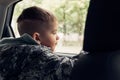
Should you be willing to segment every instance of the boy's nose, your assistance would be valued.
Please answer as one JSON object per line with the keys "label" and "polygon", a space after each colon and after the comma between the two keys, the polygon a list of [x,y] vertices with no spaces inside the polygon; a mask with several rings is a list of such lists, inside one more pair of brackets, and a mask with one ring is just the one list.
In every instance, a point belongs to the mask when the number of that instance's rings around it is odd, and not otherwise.
{"label": "boy's nose", "polygon": [[56,39],[57,40],[59,40],[59,36],[57,34]]}

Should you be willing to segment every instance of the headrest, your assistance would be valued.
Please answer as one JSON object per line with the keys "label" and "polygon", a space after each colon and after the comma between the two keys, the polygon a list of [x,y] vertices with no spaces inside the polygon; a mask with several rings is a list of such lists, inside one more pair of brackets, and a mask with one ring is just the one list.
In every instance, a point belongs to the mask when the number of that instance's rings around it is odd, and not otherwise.
{"label": "headrest", "polygon": [[120,7],[119,0],[114,0],[116,1],[110,0],[91,0],[89,8],[86,22],[84,38],[84,44],[83,49],[84,51],[93,52],[98,52],[111,51],[115,50],[120,49]]}

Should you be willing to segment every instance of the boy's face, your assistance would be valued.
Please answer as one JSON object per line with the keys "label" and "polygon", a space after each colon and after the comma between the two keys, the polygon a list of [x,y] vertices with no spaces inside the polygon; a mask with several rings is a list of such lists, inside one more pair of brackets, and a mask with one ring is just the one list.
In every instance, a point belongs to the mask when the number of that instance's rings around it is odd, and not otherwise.
{"label": "boy's face", "polygon": [[57,30],[58,26],[57,23],[55,23],[50,26],[50,27],[47,25],[45,25],[49,27],[50,28],[45,28],[42,32],[44,33],[40,34],[40,42],[41,44],[51,48],[53,52],[55,48],[55,46],[56,46],[59,39],[58,35],[57,34]]}

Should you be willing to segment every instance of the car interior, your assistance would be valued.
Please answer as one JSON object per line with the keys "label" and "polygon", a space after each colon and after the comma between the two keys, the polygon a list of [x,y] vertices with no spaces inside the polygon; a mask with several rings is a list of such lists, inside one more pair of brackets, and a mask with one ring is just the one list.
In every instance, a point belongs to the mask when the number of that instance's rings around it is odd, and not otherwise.
{"label": "car interior", "polygon": [[[12,24],[13,23],[13,24],[17,22],[11,22],[13,21],[14,14],[16,12],[14,11],[16,7],[18,4],[19,3],[24,1],[26,0],[9,0],[11,1],[5,0],[1,0],[0,5],[1,3],[0,11],[1,9],[1,13],[0,14],[4,16],[0,16],[0,23],[1,21],[0,26],[1,26],[0,29],[0,33],[1,31],[0,36],[1,39],[5,37],[15,37],[16,39],[16,33],[15,35],[14,29]],[[71,57],[75,55],[80,53],[82,49],[82,42],[79,41],[79,43],[75,43],[74,45],[76,45],[77,44],[77,45],[81,44],[81,47],[78,46],[77,48],[75,47],[74,46],[69,49],[70,48],[66,48],[63,50],[61,49],[60,51],[59,49],[63,47],[61,47],[59,48],[58,46],[58,51],[54,53],[56,53],[58,55],[67,56],[71,56]],[[71,43],[70,43],[67,45],[71,45]],[[63,51],[65,50],[68,52]],[[17,13],[17,8],[16,11]],[[74,34],[73,37],[74,39]],[[70,51],[67,50],[72,50]],[[78,1],[79,3],[79,0]]]}
{"label": "car interior", "polygon": [[0,15],[1,15],[0,18],[0,27],[1,25],[0,30],[0,39],[4,37],[14,37],[14,35],[10,25],[11,21],[14,8],[15,4],[19,1],[21,0],[1,0],[0,3],[0,12],[1,10]]}
{"label": "car interior", "polygon": [[120,46],[119,48],[120,42],[120,36],[119,38],[120,30],[119,32],[120,28],[119,20],[120,18],[120,9],[119,0],[114,1],[112,0],[91,0],[87,16],[86,24],[85,29],[84,41],[84,45],[83,50],[88,52],[88,54],[86,55],[80,56],[79,60],[75,66],[72,72],[71,77],[72,77],[71,80],[108,80],[120,80],[120,65],[119,67],[120,59]]}
{"label": "car interior", "polygon": [[[90,5],[88,9],[87,20],[86,20],[84,36],[83,47],[82,51],[84,51],[90,53],[90,55],[81,56],[80,59],[73,70],[72,76],[72,80],[89,80],[87,79],[94,80],[120,80],[119,73],[120,75],[120,66],[118,65],[120,61],[120,52],[119,54],[120,38],[119,36],[120,32],[120,21],[119,23],[120,15],[120,7],[119,0],[114,0],[116,1],[110,0],[90,0]],[[14,34],[10,24],[11,24],[11,20],[13,15],[14,8],[16,4],[17,3],[22,0],[0,0],[0,39],[2,39],[4,37],[15,37],[15,34]],[[71,56],[77,55],[75,54],[74,54],[58,53],[58,55]],[[79,75],[81,75],[83,76],[79,78]],[[117,53],[116,54],[116,55],[113,54]],[[109,55],[109,56],[107,55],[108,53]],[[103,55],[104,53],[104,57]],[[89,69],[88,67],[89,65]],[[107,72],[106,70],[107,68]],[[86,77],[87,76],[89,77]]]}

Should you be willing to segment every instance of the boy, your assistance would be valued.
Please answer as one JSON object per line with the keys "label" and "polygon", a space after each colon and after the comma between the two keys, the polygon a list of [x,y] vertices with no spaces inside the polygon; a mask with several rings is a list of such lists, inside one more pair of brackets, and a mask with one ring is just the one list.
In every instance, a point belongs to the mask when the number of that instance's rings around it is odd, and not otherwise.
{"label": "boy", "polygon": [[51,49],[53,52],[57,43],[57,41],[59,38],[57,34],[58,23],[56,18],[53,14],[42,9],[37,7],[33,7],[29,8],[23,11],[21,15],[19,17],[17,21],[18,23],[18,30],[21,36],[22,35],[25,33],[29,34],[38,44],[41,44],[51,48]]}
{"label": "boy", "polygon": [[70,75],[75,59],[71,59],[66,57],[60,57],[54,54],[52,54],[59,39],[58,35],[57,34],[57,21],[54,15],[40,8],[33,6],[35,7],[32,7],[25,9],[19,17],[17,21],[18,25],[18,30],[21,36],[20,38],[12,39],[10,38],[4,39],[1,41],[0,42],[0,80],[69,80]]}

